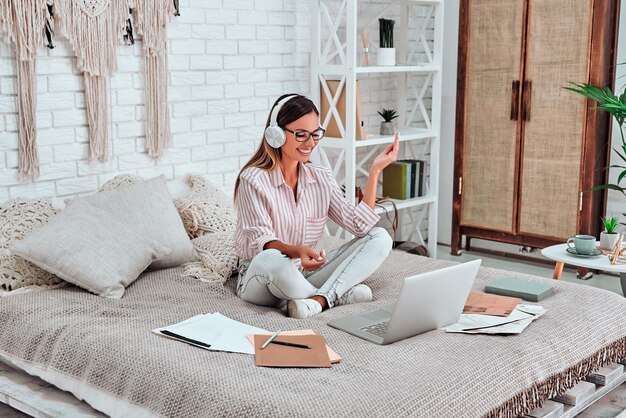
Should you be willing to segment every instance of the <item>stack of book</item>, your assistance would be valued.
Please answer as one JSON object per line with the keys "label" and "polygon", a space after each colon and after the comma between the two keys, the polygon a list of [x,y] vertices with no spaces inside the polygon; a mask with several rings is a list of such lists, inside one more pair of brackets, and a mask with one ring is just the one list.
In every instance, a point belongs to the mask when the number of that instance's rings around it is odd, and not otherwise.
{"label": "stack of book", "polygon": [[420,160],[404,159],[395,162],[386,167],[383,171],[383,196],[398,199],[407,199],[424,196],[427,191],[426,181],[427,177],[426,172],[426,161]]}

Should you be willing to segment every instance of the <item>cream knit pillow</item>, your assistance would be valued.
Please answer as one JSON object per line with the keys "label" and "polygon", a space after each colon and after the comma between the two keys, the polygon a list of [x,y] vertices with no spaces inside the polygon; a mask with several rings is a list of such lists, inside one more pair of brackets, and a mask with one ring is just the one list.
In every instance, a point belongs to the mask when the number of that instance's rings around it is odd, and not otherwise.
{"label": "cream knit pillow", "polygon": [[103,210],[79,200],[71,203],[58,215],[45,224],[26,235],[23,240],[15,242],[11,248],[14,253],[62,279],[103,297],[118,299],[122,297],[127,286],[131,283],[154,261],[168,254],[170,250],[155,242],[144,239],[138,225],[131,223],[124,223],[117,217]]}
{"label": "cream knit pillow", "polygon": [[61,279],[52,274],[13,254],[9,248],[14,243],[24,238],[24,236],[34,229],[46,223],[58,214],[59,210],[54,208],[50,200],[46,198],[32,199],[17,198],[6,202],[0,206],[0,291],[12,291],[29,286],[52,286],[63,282]]}
{"label": "cream knit pillow", "polygon": [[201,259],[201,262],[188,263],[185,267],[183,276],[190,276],[205,282],[223,284],[236,271],[238,263],[238,259],[233,238],[233,232],[216,232],[196,238],[192,242]]}
{"label": "cream knit pillow", "polygon": [[191,189],[189,196],[175,200],[176,207],[182,219],[189,237],[193,239],[210,233],[234,231],[236,223],[236,214],[231,201],[218,187],[202,176],[196,175],[189,175],[184,179]]}
{"label": "cream knit pillow", "polygon": [[119,188],[136,184],[143,182],[143,178],[139,176],[130,174],[122,174],[118,175],[104,183],[98,191],[110,191],[115,190]]}

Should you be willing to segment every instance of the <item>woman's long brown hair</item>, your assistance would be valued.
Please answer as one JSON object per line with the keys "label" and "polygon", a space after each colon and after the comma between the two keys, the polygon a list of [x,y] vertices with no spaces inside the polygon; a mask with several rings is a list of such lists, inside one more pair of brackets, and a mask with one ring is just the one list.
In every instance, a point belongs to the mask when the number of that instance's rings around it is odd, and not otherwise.
{"label": "woman's long brown hair", "polygon": [[[281,149],[271,147],[263,135],[260,145],[258,149],[240,171],[235,182],[234,195],[234,203],[237,204],[237,193],[240,182],[241,173],[249,167],[257,167],[266,171],[271,171],[277,168],[281,162],[282,154]],[[279,127],[283,128],[287,125],[308,114],[314,112],[319,116],[319,112],[313,102],[305,96],[297,95],[283,104],[277,115],[277,123]],[[283,99],[288,96],[293,96],[293,94],[285,94],[278,98],[272,107],[266,123],[265,128],[269,126],[272,112],[275,106]]]}

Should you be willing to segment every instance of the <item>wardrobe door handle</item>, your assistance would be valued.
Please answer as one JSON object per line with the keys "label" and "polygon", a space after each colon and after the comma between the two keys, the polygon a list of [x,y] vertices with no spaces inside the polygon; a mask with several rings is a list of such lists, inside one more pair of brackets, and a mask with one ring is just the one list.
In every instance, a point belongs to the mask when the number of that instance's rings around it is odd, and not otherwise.
{"label": "wardrobe door handle", "polygon": [[525,121],[529,121],[531,116],[532,80],[526,80],[523,82],[522,111],[522,119]]}
{"label": "wardrobe door handle", "polygon": [[513,80],[511,88],[511,103],[510,116],[510,120],[517,120],[519,111],[519,94],[520,80]]}

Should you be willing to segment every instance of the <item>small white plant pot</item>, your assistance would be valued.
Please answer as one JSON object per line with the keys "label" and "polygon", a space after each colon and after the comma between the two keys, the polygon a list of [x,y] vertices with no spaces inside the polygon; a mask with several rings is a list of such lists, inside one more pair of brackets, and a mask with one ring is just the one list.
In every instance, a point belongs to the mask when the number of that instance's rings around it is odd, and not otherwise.
{"label": "small white plant pot", "polygon": [[609,234],[603,231],[600,236],[600,248],[607,250],[612,250],[615,245],[618,241],[619,233],[615,233]]}
{"label": "small white plant pot", "polygon": [[395,134],[395,127],[393,122],[386,122],[382,121],[380,127],[380,134],[390,136]]}
{"label": "small white plant pot", "polygon": [[396,62],[396,52],[395,48],[379,48],[377,58],[377,65],[382,66],[395,66]]}

